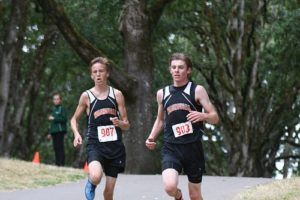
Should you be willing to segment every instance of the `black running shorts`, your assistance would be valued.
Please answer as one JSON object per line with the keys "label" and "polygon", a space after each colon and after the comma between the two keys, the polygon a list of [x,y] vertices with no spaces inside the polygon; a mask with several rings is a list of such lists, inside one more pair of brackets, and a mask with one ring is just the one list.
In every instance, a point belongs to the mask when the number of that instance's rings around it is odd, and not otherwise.
{"label": "black running shorts", "polygon": [[180,144],[164,143],[161,153],[162,159],[162,171],[166,169],[171,168],[175,169],[179,174],[183,171],[188,177],[188,180],[193,183],[198,183],[202,182],[202,176],[205,171],[205,163],[201,140],[193,143],[184,144]]}
{"label": "black running shorts", "polygon": [[99,161],[101,164],[103,168],[105,175],[108,176],[112,177],[117,178],[118,174],[124,172],[125,166],[126,156],[125,151],[117,156],[116,158],[107,158],[107,156],[106,154],[105,156],[101,150],[101,146],[99,144],[95,143],[89,143],[91,144],[87,144],[87,149],[86,147],[87,155],[87,159],[88,163],[89,163],[93,161]]}

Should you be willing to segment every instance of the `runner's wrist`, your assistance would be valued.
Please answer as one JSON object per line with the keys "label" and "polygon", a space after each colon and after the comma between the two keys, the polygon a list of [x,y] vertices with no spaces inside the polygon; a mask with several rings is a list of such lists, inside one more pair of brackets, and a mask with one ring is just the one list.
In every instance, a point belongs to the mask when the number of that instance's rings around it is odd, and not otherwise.
{"label": "runner's wrist", "polygon": [[119,122],[119,126],[121,129],[126,131],[127,129],[128,131],[130,126],[128,121],[126,120],[120,120]]}
{"label": "runner's wrist", "polygon": [[79,136],[81,136],[79,132],[75,132],[74,135],[74,137]]}

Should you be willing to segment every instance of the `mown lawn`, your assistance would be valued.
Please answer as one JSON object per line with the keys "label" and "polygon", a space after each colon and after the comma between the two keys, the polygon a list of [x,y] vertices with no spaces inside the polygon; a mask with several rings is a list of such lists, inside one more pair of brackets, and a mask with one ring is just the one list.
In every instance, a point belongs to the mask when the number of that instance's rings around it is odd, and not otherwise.
{"label": "mown lawn", "polygon": [[258,186],[250,189],[236,196],[233,200],[300,200],[300,177],[295,177],[291,178],[282,180],[277,180],[269,184],[263,185]]}
{"label": "mown lawn", "polygon": [[38,188],[58,184],[60,183],[73,182],[87,177],[87,174],[82,169],[78,169],[67,167],[57,167],[52,165],[38,164],[38,165],[31,162],[27,162],[19,160],[12,159],[0,158],[0,191],[8,191],[20,189],[31,188]]}

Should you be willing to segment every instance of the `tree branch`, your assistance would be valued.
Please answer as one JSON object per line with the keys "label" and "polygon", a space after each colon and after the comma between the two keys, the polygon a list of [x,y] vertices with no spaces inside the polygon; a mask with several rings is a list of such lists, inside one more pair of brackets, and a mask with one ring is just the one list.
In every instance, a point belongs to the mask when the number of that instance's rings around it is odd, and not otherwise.
{"label": "tree branch", "polygon": [[280,156],[275,158],[276,161],[283,159],[291,159],[289,158],[294,159],[299,159],[300,158],[300,154],[298,155],[286,155]]}
{"label": "tree branch", "polygon": [[[4,39],[1,44],[0,65],[0,143],[3,142],[2,137],[4,134],[5,120],[5,114],[9,100],[8,98],[10,93],[10,88],[11,84],[10,83],[12,76],[12,70],[16,68],[20,62],[18,60],[24,40],[24,36],[26,28],[27,16],[27,12],[29,1],[26,0],[22,1],[18,1],[16,0],[11,2],[12,5],[11,10],[10,19],[8,23],[5,28]],[[6,148],[2,145],[0,148],[0,152]]]}
{"label": "tree branch", "polygon": [[296,142],[291,139],[287,139],[287,140],[282,141],[296,147],[300,147],[300,143],[294,143]]}
{"label": "tree branch", "polygon": [[[173,1],[174,0],[156,0],[150,9],[150,16],[149,14],[151,21],[151,25],[155,27],[158,22],[162,14],[164,9],[167,4]],[[154,30],[153,27],[152,30]]]}
{"label": "tree branch", "polygon": [[292,90],[288,89],[287,90],[283,96],[281,102],[279,102],[278,106],[274,106],[273,109],[272,113],[269,114],[270,118],[269,116],[268,124],[270,124],[270,127],[274,127],[276,126],[272,125],[272,122],[277,121],[278,121],[278,118],[280,118],[283,112],[284,113],[286,111],[287,107],[291,106],[294,101],[295,103],[295,100],[299,94],[299,89],[296,84],[296,86],[292,86],[291,88],[293,88]]}
{"label": "tree branch", "polygon": [[[53,0],[36,0],[41,7],[43,11],[44,15],[45,15],[50,19],[52,23],[56,24],[56,25],[64,37],[70,45],[83,60],[88,63],[94,58],[100,56],[107,57],[105,54],[91,44],[77,32],[74,29],[65,13],[62,5],[60,5]],[[111,59],[110,62],[112,65],[110,80],[114,86],[121,90],[128,99],[134,100],[136,95],[134,93],[133,87],[136,86],[137,82],[134,78],[131,77],[121,69],[118,66],[117,67]]]}
{"label": "tree branch", "polygon": [[210,29],[210,33],[207,33],[208,37],[210,34],[211,39],[211,43],[215,53],[217,60],[217,69],[218,77],[217,75],[218,80],[229,92],[233,94],[235,90],[231,77],[233,77],[232,74],[228,73],[231,70],[224,70],[225,63],[224,65],[223,59],[224,59],[221,52],[221,46],[222,42],[221,35],[221,31],[210,8],[207,8],[207,13],[208,17],[207,19],[209,23]]}

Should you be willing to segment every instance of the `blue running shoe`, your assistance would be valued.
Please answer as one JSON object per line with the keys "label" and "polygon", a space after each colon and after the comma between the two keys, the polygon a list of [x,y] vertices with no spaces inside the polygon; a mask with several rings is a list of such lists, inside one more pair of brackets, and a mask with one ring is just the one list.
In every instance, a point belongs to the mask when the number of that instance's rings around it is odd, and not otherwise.
{"label": "blue running shoe", "polygon": [[90,180],[88,180],[85,188],[85,195],[87,200],[94,200],[95,194],[95,192],[96,186],[91,183]]}

